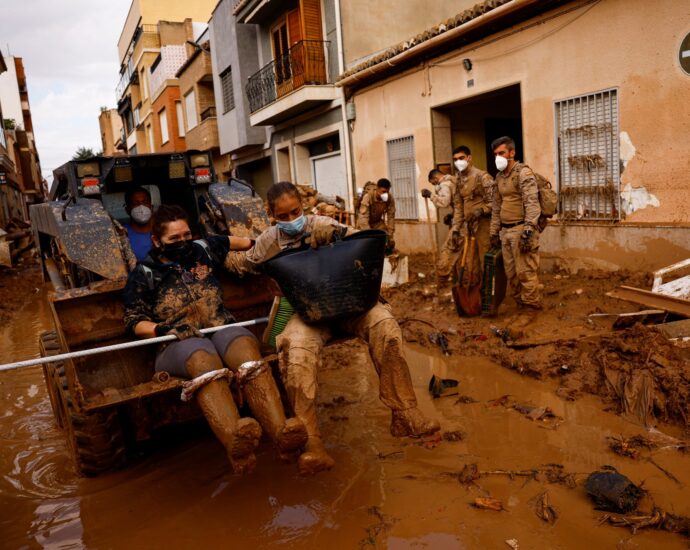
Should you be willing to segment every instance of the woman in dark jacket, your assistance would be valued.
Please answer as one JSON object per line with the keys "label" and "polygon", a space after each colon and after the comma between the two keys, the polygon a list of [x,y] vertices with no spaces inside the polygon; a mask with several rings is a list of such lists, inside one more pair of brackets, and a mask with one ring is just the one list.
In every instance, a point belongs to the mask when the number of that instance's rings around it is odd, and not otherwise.
{"label": "woman in dark jacket", "polygon": [[234,471],[240,473],[252,472],[256,461],[254,453],[263,428],[275,443],[281,458],[287,460],[298,454],[306,441],[306,431],[302,421],[295,418],[286,420],[279,393],[270,371],[261,358],[258,339],[243,327],[230,327],[214,333],[210,338],[205,338],[199,329],[233,323],[235,318],[224,308],[222,289],[216,274],[230,250],[246,250],[252,245],[249,238],[213,236],[203,241],[193,241],[186,212],[181,207],[161,205],[154,216],[152,226],[152,251],[130,274],[125,290],[125,323],[135,335],[144,338],[172,334],[180,340],[162,347],[157,356],[154,370],[185,378],[193,378],[228,367],[239,380],[245,398],[258,422],[252,418],[240,418],[226,378],[212,380],[201,387],[196,394],[200,406],[211,428],[226,448]]}

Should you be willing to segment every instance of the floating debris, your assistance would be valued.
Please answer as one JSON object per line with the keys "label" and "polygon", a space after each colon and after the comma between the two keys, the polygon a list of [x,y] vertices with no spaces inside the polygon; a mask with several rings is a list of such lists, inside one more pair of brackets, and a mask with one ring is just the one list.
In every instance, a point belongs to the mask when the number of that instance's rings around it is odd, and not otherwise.
{"label": "floating debris", "polygon": [[504,511],[505,509],[501,501],[492,497],[476,497],[471,505],[476,508],[480,509],[496,511]]}
{"label": "floating debris", "polygon": [[558,514],[555,508],[550,504],[549,500],[548,491],[543,491],[528,502],[534,507],[536,515],[543,521],[552,525],[555,523],[558,518]]}
{"label": "floating debris", "polygon": [[630,479],[614,470],[607,470],[594,472],[590,474],[585,483],[585,489],[594,502],[597,509],[607,511],[624,514],[631,512],[636,509],[639,501],[643,494],[643,490],[632,482]]}

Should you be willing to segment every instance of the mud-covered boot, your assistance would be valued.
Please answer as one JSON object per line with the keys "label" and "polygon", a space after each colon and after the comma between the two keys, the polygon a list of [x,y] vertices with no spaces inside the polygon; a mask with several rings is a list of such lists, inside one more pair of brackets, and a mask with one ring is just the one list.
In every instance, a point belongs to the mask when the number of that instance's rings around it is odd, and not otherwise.
{"label": "mud-covered boot", "polygon": [[[254,451],[258,445],[261,434],[261,427],[253,418],[241,418],[232,397],[227,381],[222,379],[211,382],[199,389],[196,395],[197,400],[212,431],[225,447],[234,472],[240,474],[250,473],[254,470],[256,463]],[[222,368],[219,357],[212,355],[205,351],[197,351],[190,356],[185,365],[190,376],[195,377],[208,372]]]}
{"label": "mud-covered boot", "polygon": [[390,431],[393,436],[398,437],[419,437],[432,434],[440,430],[440,424],[435,420],[429,419],[416,407],[403,410],[392,410],[392,419]]}
{"label": "mud-covered boot", "polygon": [[335,465],[335,461],[326,451],[320,436],[309,436],[305,451],[300,456],[298,462],[298,469],[300,474],[306,476],[314,475],[325,470],[329,470]]}

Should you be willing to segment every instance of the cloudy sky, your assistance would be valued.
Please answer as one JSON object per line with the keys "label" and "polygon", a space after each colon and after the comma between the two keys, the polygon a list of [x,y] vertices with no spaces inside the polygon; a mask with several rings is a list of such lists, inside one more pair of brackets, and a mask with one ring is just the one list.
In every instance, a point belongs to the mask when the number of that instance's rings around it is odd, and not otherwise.
{"label": "cloudy sky", "polygon": [[131,0],[0,0],[0,48],[6,57],[9,48],[12,55],[23,58],[26,73],[36,141],[45,177],[52,175],[52,170],[70,159],[78,147],[85,146],[100,151],[101,143],[97,117],[101,106],[116,107],[115,91],[119,70],[117,43]]}

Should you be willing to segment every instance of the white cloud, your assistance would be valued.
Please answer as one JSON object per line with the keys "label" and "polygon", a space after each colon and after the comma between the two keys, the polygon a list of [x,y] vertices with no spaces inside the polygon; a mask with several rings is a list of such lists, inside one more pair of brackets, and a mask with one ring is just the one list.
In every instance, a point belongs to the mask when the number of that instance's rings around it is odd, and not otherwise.
{"label": "white cloud", "polygon": [[76,149],[83,146],[101,150],[98,116],[100,105],[115,106],[115,89],[119,76],[117,42],[132,0],[0,0],[0,46],[5,56],[9,45],[10,54],[23,58],[26,72],[36,140],[44,175],[52,174],[52,170],[70,159]]}

